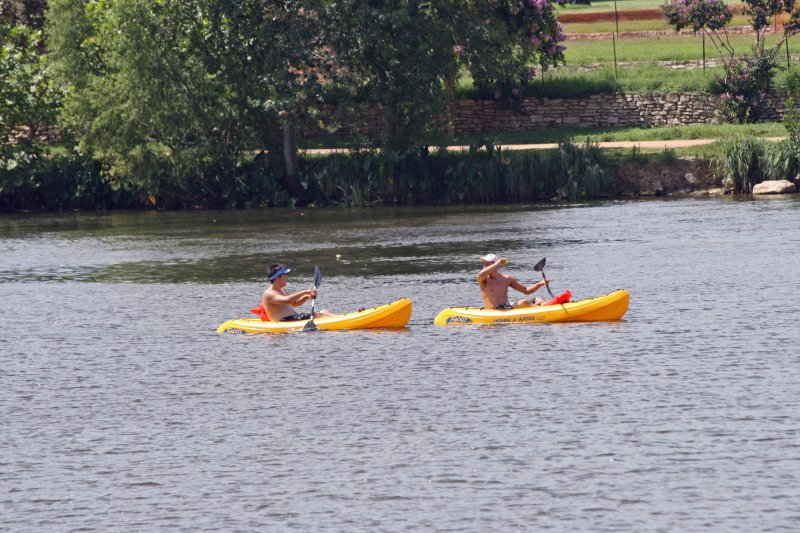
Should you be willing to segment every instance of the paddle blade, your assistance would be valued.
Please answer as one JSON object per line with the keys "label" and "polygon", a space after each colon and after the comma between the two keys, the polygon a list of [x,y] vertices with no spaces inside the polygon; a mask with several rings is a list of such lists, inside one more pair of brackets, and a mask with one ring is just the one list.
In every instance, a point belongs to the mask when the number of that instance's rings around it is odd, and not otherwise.
{"label": "paddle blade", "polygon": [[535,272],[540,272],[544,269],[546,262],[546,258],[542,258],[534,267]]}
{"label": "paddle blade", "polygon": [[302,331],[305,332],[310,332],[317,331],[320,329],[314,324],[313,319],[313,318],[307,322]]}
{"label": "paddle blade", "polygon": [[318,266],[315,265],[314,270],[314,284],[315,288],[319,288],[322,282],[322,275],[321,271]]}

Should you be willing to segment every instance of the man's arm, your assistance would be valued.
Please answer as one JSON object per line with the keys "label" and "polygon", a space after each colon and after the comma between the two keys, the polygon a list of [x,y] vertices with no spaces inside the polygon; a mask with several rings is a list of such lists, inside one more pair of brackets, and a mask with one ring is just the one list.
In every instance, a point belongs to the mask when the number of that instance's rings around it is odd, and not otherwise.
{"label": "man's arm", "polygon": [[290,303],[293,307],[298,306],[304,303],[312,298],[316,297],[317,292],[313,289],[306,289],[292,294],[288,297],[292,298],[294,303]]}
{"label": "man's arm", "polygon": [[530,286],[526,286],[521,283],[515,278],[511,278],[510,287],[521,293],[528,295],[533,293],[542,287],[546,285],[545,281],[541,281]]}
{"label": "man's arm", "polygon": [[287,304],[293,307],[298,306],[316,296],[316,291],[313,289],[308,289],[287,295],[280,294],[276,291],[270,290],[265,291],[264,298],[264,303],[274,304]]}
{"label": "man's arm", "polygon": [[478,281],[480,282],[484,281],[486,277],[495,272],[502,266],[508,262],[505,258],[501,258],[501,259],[483,268],[478,274]]}

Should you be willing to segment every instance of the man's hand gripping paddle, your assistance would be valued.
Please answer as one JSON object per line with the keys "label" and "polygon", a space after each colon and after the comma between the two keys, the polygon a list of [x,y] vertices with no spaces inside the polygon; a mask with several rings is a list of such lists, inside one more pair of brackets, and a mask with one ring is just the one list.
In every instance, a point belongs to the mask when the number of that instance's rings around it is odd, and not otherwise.
{"label": "man's hand gripping paddle", "polygon": [[542,258],[534,267],[534,270],[542,273],[543,279],[548,292],[552,298],[555,298],[547,282],[547,279],[544,272],[545,262],[546,264],[546,258]]}
{"label": "man's hand gripping paddle", "polygon": [[[303,328],[303,332],[318,331],[319,328],[314,323],[315,302],[316,298],[313,298],[311,308],[311,318],[306,324]],[[316,292],[321,284],[322,280],[322,275],[320,270],[318,266],[314,266],[314,288]]]}

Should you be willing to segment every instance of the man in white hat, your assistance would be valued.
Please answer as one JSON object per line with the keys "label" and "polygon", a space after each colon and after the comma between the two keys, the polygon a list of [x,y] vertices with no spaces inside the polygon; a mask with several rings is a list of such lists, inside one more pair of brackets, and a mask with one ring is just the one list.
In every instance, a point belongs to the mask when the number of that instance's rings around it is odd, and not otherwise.
{"label": "man in white hat", "polygon": [[530,295],[550,282],[547,279],[529,286],[523,285],[513,276],[500,273],[499,268],[508,263],[507,258],[499,258],[494,254],[488,254],[479,258],[483,266],[478,275],[478,281],[481,294],[486,307],[500,310],[526,307],[545,304],[544,300],[536,297],[533,301],[526,299],[521,299],[513,304],[509,303],[508,289],[510,287],[517,291],[526,295]]}

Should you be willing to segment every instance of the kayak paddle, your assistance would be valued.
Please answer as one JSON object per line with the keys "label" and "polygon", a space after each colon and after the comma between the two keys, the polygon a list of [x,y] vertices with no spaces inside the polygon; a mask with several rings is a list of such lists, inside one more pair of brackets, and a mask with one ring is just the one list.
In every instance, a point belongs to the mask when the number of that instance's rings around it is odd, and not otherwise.
{"label": "kayak paddle", "polygon": [[554,298],[553,294],[549,287],[544,271],[544,267],[546,262],[546,258],[542,258],[534,267],[534,271],[541,272],[546,285],[547,290],[551,297]]}
{"label": "kayak paddle", "polygon": [[[311,319],[306,324],[303,328],[303,332],[318,331],[319,328],[314,323],[315,298],[312,299],[311,314]],[[315,265],[314,270],[314,288],[316,292],[321,284],[322,280],[322,275],[319,267]]]}

